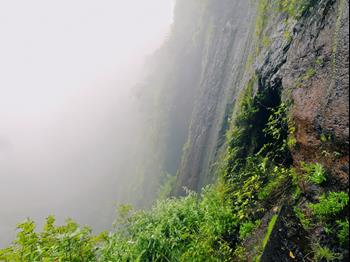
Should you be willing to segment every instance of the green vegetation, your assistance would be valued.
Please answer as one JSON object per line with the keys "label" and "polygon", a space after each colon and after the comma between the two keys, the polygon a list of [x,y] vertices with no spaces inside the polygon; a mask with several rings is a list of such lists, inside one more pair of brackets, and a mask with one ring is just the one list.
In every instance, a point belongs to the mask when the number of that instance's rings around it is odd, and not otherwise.
{"label": "green vegetation", "polygon": [[269,6],[270,1],[268,0],[259,0],[258,7],[258,14],[256,20],[255,30],[255,34],[258,39],[261,39],[263,30],[265,28],[267,21],[268,17],[267,14]]}
{"label": "green vegetation", "polygon": [[89,228],[85,227],[81,228],[73,220],[67,220],[66,224],[62,226],[55,226],[55,219],[51,216],[47,218],[46,223],[41,233],[36,233],[35,228],[35,222],[28,220],[18,225],[19,232],[14,242],[10,247],[0,251],[0,261],[12,262],[33,261],[77,261],[98,261],[94,250],[104,238],[104,233],[97,237],[92,236]]}
{"label": "green vegetation", "polygon": [[305,12],[309,10],[310,7],[312,7],[312,0],[279,0],[278,2],[280,11],[288,13],[289,16],[295,19],[299,19]]}
{"label": "green vegetation", "polygon": [[306,70],[304,79],[306,80],[310,79],[314,76],[316,75],[316,70],[312,67],[310,67]]}
{"label": "green vegetation", "polygon": [[240,239],[242,240],[246,238],[248,236],[261,225],[261,221],[260,220],[256,220],[258,221],[252,222],[250,221],[242,224],[240,228],[239,235],[240,235]]}
{"label": "green vegetation", "polygon": [[339,240],[342,245],[347,246],[349,245],[349,220],[347,219],[343,221],[337,221],[338,227],[339,227],[337,235]]}
{"label": "green vegetation", "polygon": [[327,180],[326,171],[322,165],[318,163],[313,163],[305,164],[307,163],[302,163],[302,170],[306,173],[307,179],[310,182],[319,185],[323,183]]}
{"label": "green vegetation", "polygon": [[318,244],[314,247],[314,257],[315,261],[322,261],[324,260],[328,262],[334,261],[340,259],[342,259],[342,256],[339,254],[334,253],[327,247],[323,247]]}
{"label": "green vegetation", "polygon": [[227,196],[227,188],[221,184],[205,188],[200,196],[192,191],[185,198],[161,200],[148,212],[142,211],[132,212],[131,206],[121,206],[118,219],[115,225],[115,232],[108,235],[104,234],[98,237],[91,236],[91,230],[87,228],[80,228],[74,221],[68,220],[66,225],[59,227],[54,226],[54,217],[49,217],[42,233],[36,233],[34,221],[27,221],[19,225],[20,231],[14,244],[10,247],[0,252],[0,261],[94,261],[190,261],[208,261],[227,261],[232,255],[231,243],[236,241],[235,237],[238,233],[237,219],[232,210],[233,206],[231,200]]}
{"label": "green vegetation", "polygon": [[292,40],[292,33],[291,32],[287,30],[287,31],[284,32],[284,38],[288,41],[286,42],[291,42]]}
{"label": "green vegetation", "polygon": [[235,240],[235,236],[237,231],[237,219],[233,213],[231,200],[226,197],[226,186],[220,185],[205,188],[200,196],[193,192],[189,192],[188,196],[177,199],[169,199],[160,201],[148,212],[140,211],[123,216],[116,228],[116,232],[111,234],[108,238],[106,242],[99,251],[100,257],[102,261],[188,261],[195,258],[195,261],[204,261],[209,258],[213,261],[226,261],[232,253],[230,242]]}
{"label": "green vegetation", "polygon": [[331,141],[332,141],[332,139],[331,135],[321,134],[320,138],[321,142],[325,143]]}
{"label": "green vegetation", "polygon": [[316,74],[316,70],[312,67],[310,67],[297,79],[296,83],[296,87],[298,88],[302,87],[302,84],[308,81],[313,78]]}
{"label": "green vegetation", "polygon": [[265,186],[258,192],[258,199],[261,200],[265,200],[269,198],[273,193],[277,191],[278,192],[281,188],[287,181],[290,177],[290,170],[282,167],[275,166],[272,174],[270,175],[269,180]]}
{"label": "green vegetation", "polygon": [[337,214],[343,210],[347,206],[349,201],[349,197],[347,193],[343,192],[330,192],[328,195],[324,194],[320,197],[320,199],[319,203],[313,204],[309,204],[309,206],[315,215],[320,218],[324,218],[327,219]]}
{"label": "green vegetation", "polygon": [[302,225],[305,230],[310,230],[313,225],[311,219],[307,217],[301,209],[297,207],[295,207],[294,210],[295,213]]}
{"label": "green vegetation", "polygon": [[269,37],[268,36],[264,36],[262,40],[262,44],[265,48],[270,46],[271,45],[271,41]]}

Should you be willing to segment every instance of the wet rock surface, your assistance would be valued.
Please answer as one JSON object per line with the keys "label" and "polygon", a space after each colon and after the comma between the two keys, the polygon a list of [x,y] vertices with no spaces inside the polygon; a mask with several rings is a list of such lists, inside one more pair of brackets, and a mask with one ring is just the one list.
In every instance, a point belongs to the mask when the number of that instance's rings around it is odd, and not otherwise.
{"label": "wet rock surface", "polygon": [[[254,69],[259,79],[258,89],[278,89],[282,92],[283,100],[292,100],[291,118],[296,128],[295,136],[297,143],[292,153],[294,162],[319,162],[326,166],[332,177],[334,186],[340,188],[347,188],[349,167],[349,102],[349,77],[348,73],[349,59],[349,2],[345,0],[321,0],[298,21],[291,19],[286,24],[286,17],[281,13],[270,17],[265,32],[270,38],[270,46],[262,49],[259,56],[254,59]],[[215,164],[225,131],[225,124],[232,111],[233,104],[251,76],[247,66],[248,57],[253,52],[254,14],[253,8],[246,1],[238,0],[235,5],[228,5],[224,16],[212,17],[212,28],[208,34],[203,54],[201,76],[195,97],[196,97],[189,130],[188,145],[179,168],[178,188],[180,192],[183,186],[196,190],[211,180],[212,168]],[[286,38],[286,32],[290,32],[291,38]]]}
{"label": "wet rock surface", "polygon": [[346,188],[348,183],[349,137],[349,102],[349,76],[347,72],[349,63],[349,20],[348,15],[349,5],[348,1],[321,1],[317,9],[312,16],[304,18],[300,23],[296,37],[289,50],[286,63],[283,67],[283,87],[290,90],[293,103],[292,116],[296,126],[297,147],[292,151],[295,162],[305,161],[310,162],[318,161],[326,166],[334,178],[334,183],[339,187]]}
{"label": "wet rock surface", "polygon": [[307,254],[308,241],[306,237],[306,233],[298,220],[294,214],[292,207],[288,206],[283,206],[279,214],[275,225],[270,237],[268,241],[265,249],[261,257],[261,262],[286,262],[290,261],[303,262]]}

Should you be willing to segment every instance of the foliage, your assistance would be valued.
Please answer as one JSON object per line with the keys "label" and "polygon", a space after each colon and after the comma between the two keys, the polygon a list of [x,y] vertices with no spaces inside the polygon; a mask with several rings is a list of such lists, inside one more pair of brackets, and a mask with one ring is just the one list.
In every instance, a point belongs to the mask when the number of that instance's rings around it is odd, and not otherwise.
{"label": "foliage", "polygon": [[337,235],[339,240],[342,245],[347,246],[349,243],[349,220],[348,219],[341,221],[337,221],[338,227],[339,227]]}
{"label": "foliage", "polygon": [[324,194],[320,197],[320,199],[319,203],[313,204],[309,204],[309,206],[315,215],[320,218],[324,218],[326,219],[335,215],[336,215],[343,210],[347,206],[349,201],[349,197],[347,193],[343,192],[330,192],[328,195]]}
{"label": "foliage", "polygon": [[300,222],[305,230],[309,230],[313,225],[311,219],[307,217],[303,211],[299,208],[295,207],[294,210],[295,213]]}
{"label": "foliage", "polygon": [[257,228],[261,225],[261,220],[256,220],[258,221],[252,222],[250,221],[242,224],[240,228],[239,235],[241,240],[245,239],[248,236]]}
{"label": "foliage", "polygon": [[231,261],[242,262],[246,262],[247,257],[246,255],[247,251],[244,246],[239,245],[241,246],[237,246],[233,254],[233,260]]}
{"label": "foliage", "polygon": [[177,199],[169,199],[160,201],[148,212],[141,211],[131,214],[122,224],[116,227],[116,232],[110,235],[106,243],[99,252],[102,261],[190,261],[208,261],[226,261],[231,256],[232,252],[229,235],[235,235],[237,231],[237,221],[232,209],[232,202],[226,198],[226,187],[222,185],[217,185],[205,188],[200,196],[193,192],[189,192],[188,196]]}
{"label": "foliage", "polygon": [[19,232],[16,239],[12,245],[4,250],[0,250],[0,261],[18,262],[23,261],[77,261],[97,261],[97,258],[95,254],[95,248],[104,238],[104,233],[97,237],[91,235],[91,230],[86,227],[81,228],[73,221],[69,219],[64,226],[56,226],[54,217],[50,216],[47,219],[43,229],[40,233],[35,232],[36,227],[34,222],[29,219],[18,225]]}
{"label": "foliage", "polygon": [[319,185],[326,181],[327,179],[326,175],[326,171],[322,165],[318,163],[302,163],[302,170],[306,173],[308,181],[315,184]]}
{"label": "foliage", "polygon": [[275,166],[272,173],[269,177],[269,179],[266,185],[259,191],[258,196],[259,200],[265,200],[270,196],[283,185],[283,184],[290,176],[290,170],[282,167],[276,166]]}
{"label": "foliage", "polygon": [[265,144],[261,149],[259,153],[260,154],[264,153],[266,155],[271,159],[278,162],[282,162],[283,164],[289,153],[289,146],[290,142],[288,137],[294,132],[294,128],[291,124],[287,116],[287,106],[285,103],[281,103],[280,105],[275,108],[269,108],[270,114],[265,129],[262,130],[268,138],[270,142]]}
{"label": "foliage", "polygon": [[232,125],[227,135],[228,151],[226,157],[227,167],[225,171],[226,173],[225,177],[229,177],[233,174],[238,173],[241,168],[245,165],[246,159],[249,153],[249,145],[247,144],[251,135],[253,131],[252,123],[256,117],[257,113],[259,111],[254,102],[253,91],[254,84],[257,82],[255,77],[249,81],[245,91],[241,95],[237,103],[233,118]]}
{"label": "foliage", "polygon": [[[227,143],[228,147],[225,162],[224,178],[232,184],[232,191],[231,195],[235,208],[235,213],[242,222],[258,216],[264,211],[264,201],[283,193],[288,187],[282,187],[283,184],[289,180],[292,174],[291,169],[287,167],[289,158],[288,137],[291,131],[290,122],[287,116],[287,105],[279,102],[279,95],[270,90],[259,92],[254,95],[253,88],[256,82],[256,78],[254,76],[249,82],[245,90],[241,94],[234,111],[232,125],[227,137]],[[271,97],[269,92],[272,92]]]}
{"label": "foliage", "polygon": [[334,261],[335,260],[342,259],[342,256],[333,252],[327,247],[323,247],[318,244],[314,247],[314,257],[315,261],[320,261],[324,260],[328,262]]}

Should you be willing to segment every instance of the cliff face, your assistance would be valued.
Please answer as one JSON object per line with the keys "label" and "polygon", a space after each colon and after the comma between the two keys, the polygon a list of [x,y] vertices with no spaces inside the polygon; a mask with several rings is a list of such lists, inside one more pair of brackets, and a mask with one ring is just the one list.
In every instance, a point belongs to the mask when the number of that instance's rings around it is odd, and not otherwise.
{"label": "cliff face", "polygon": [[226,198],[232,200],[234,212],[238,222],[233,232],[228,232],[226,238],[234,252],[235,261],[301,261],[346,260],[348,256],[348,242],[344,240],[348,226],[348,215],[349,149],[349,1],[343,0],[219,0],[177,0],[173,29],[169,39],[154,57],[154,74],[149,78],[148,101],[157,101],[151,110],[156,153],[147,159],[156,172],[151,169],[147,171],[160,177],[162,172],[174,174],[175,185],[171,185],[165,179],[166,190],[177,196],[185,194],[186,188],[199,192],[202,187],[218,180],[228,186]]}
{"label": "cliff face", "polygon": [[201,76],[199,80],[195,97],[194,108],[191,117],[191,121],[186,148],[179,168],[178,193],[182,191],[181,186],[185,186],[191,189],[197,190],[212,180],[212,167],[216,160],[218,150],[225,139],[225,132],[227,128],[227,121],[244,75],[246,66],[245,65],[252,48],[252,33],[255,10],[249,1],[241,0],[237,0],[233,5],[232,1],[225,1],[215,2],[215,5],[223,7],[224,12],[213,13],[209,10],[207,14],[208,24],[208,30],[205,37],[205,46],[202,53]]}
{"label": "cliff face", "polygon": [[348,184],[349,160],[349,77],[348,73],[349,63],[349,1],[319,1],[314,11],[299,22],[294,28],[295,37],[286,55],[286,63],[282,66],[278,75],[282,81],[282,85],[285,90],[291,90],[291,95],[294,102],[291,112],[296,129],[295,136],[298,144],[292,151],[295,162],[306,161],[317,161],[326,166],[331,173],[334,186],[340,188],[346,188]]}
{"label": "cliff face", "polygon": [[[296,166],[302,161],[310,162],[318,161],[326,166],[334,178],[333,183],[338,187],[346,187],[348,180],[348,151],[349,147],[348,66],[349,57],[348,48],[348,5],[348,1],[323,0],[312,3],[312,7],[299,18],[290,19],[286,22],[286,13],[280,12],[266,11],[264,25],[261,33],[265,39],[255,39],[258,3],[242,0],[237,0],[230,3],[217,2],[216,4],[226,6],[225,12],[218,16],[209,12],[209,28],[202,56],[201,76],[198,84],[186,148],[179,170],[178,193],[183,185],[193,189],[198,189],[209,181],[223,143],[228,120],[237,96],[254,72],[259,78],[260,89],[274,88],[279,89],[284,99],[289,99],[293,101],[289,114],[295,124],[295,134],[296,144],[291,151]],[[253,41],[264,42],[258,55],[253,55],[258,45]],[[253,59],[253,71],[249,66]]]}
{"label": "cliff face", "polygon": [[[232,1],[215,1],[215,7],[221,7],[221,11],[210,9],[211,0],[207,2],[205,17],[207,30],[202,32],[202,42],[200,69],[197,85],[192,88],[194,100],[187,140],[178,171],[177,181],[173,194],[180,195],[184,193],[183,187],[196,190],[215,180],[217,173],[232,185],[234,203],[246,213],[242,217],[242,224],[259,220],[260,226],[251,238],[245,239],[241,245],[246,250],[243,261],[252,261],[258,257],[262,261],[330,261],[348,261],[348,242],[340,244],[341,232],[348,224],[348,212],[343,209],[349,204],[343,192],[348,192],[349,172],[349,1],[344,0],[256,1],[236,0]],[[262,249],[257,248],[264,234],[268,235]],[[338,206],[338,211],[326,210],[328,206]],[[236,260],[241,261],[237,255]]]}

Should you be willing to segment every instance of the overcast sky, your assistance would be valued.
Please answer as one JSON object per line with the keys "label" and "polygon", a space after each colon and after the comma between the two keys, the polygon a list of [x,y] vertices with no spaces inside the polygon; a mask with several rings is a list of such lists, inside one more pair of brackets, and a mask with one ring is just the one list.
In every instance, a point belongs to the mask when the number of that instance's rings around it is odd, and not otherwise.
{"label": "overcast sky", "polygon": [[[172,18],[173,0],[2,0],[0,4],[0,247],[9,240],[17,220],[30,216],[37,219],[52,213],[60,217],[69,216],[83,220],[78,222],[93,223],[94,215],[102,211],[102,207],[108,208],[114,197],[118,197],[118,192],[94,199],[92,192],[99,190],[114,192],[113,188],[109,189],[103,188],[106,184],[99,184],[102,180],[107,184],[110,176],[113,182],[121,168],[116,159],[129,147],[127,134],[136,126],[130,119],[134,119],[135,109],[131,103],[130,91],[139,78],[145,58],[158,48],[168,33]],[[84,206],[89,206],[89,202],[96,206],[94,210],[84,210]],[[85,200],[90,193],[91,199]],[[97,191],[96,195],[104,195]]]}

